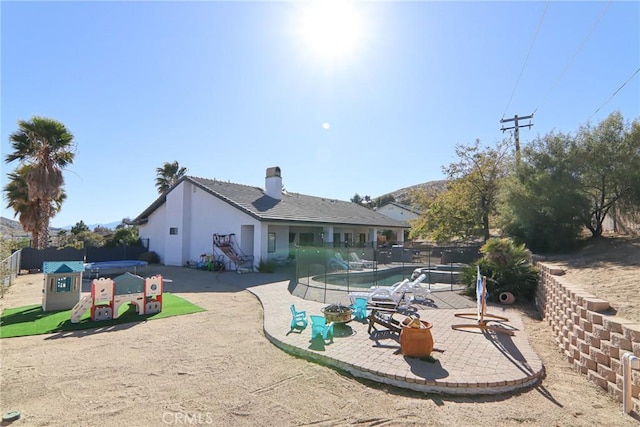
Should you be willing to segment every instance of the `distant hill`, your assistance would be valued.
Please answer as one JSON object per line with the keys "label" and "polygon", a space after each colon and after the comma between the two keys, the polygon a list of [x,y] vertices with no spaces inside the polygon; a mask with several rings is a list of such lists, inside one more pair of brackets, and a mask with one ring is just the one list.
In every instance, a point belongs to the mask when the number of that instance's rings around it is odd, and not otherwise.
{"label": "distant hill", "polygon": [[[28,233],[22,229],[22,227],[19,222],[5,217],[0,217],[0,236],[5,237],[17,238],[19,239],[24,238],[31,239],[31,233]],[[49,227],[49,234],[53,235],[58,234],[59,228]]]}
{"label": "distant hill", "polygon": [[11,236],[20,238],[22,237],[29,236],[29,233],[25,233],[22,228],[22,227],[18,221],[11,220],[0,216],[0,235],[3,237],[11,237]]}
{"label": "distant hill", "polygon": [[[17,221],[9,219],[4,217],[0,217],[0,236],[4,237],[19,238],[31,238],[31,233],[25,232],[22,228],[21,224]],[[51,227],[49,228],[50,235],[54,235],[58,233],[60,229]]]}
{"label": "distant hill", "polygon": [[441,192],[445,189],[447,180],[439,180],[437,181],[432,181],[419,184],[397,190],[378,197],[377,199],[381,198],[385,198],[387,196],[393,196],[393,197],[397,203],[408,205],[412,205],[411,193],[417,190],[420,191],[433,191],[437,193]]}

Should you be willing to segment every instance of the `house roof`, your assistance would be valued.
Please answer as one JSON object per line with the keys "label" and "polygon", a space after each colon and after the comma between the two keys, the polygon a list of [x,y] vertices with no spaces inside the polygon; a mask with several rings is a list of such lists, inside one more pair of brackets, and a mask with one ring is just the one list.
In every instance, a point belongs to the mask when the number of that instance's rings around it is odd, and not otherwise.
{"label": "house roof", "polygon": [[409,228],[408,223],[395,220],[377,212],[354,203],[294,193],[282,192],[282,199],[278,200],[268,196],[262,188],[233,183],[190,176],[184,176],[170,189],[158,198],[135,219],[133,223],[141,224],[147,221],[148,217],[166,201],[166,195],[183,182],[187,181],[208,193],[261,221],[281,222],[322,223],[389,228]]}
{"label": "house roof", "polygon": [[48,261],[43,263],[43,268],[42,270],[44,274],[52,274],[75,273],[80,273],[85,271],[85,267],[83,261]]}

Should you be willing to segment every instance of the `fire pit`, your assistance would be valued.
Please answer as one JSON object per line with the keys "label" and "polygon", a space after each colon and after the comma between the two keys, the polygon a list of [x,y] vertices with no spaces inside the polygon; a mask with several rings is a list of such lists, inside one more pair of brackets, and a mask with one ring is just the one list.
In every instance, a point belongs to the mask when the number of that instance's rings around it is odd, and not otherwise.
{"label": "fire pit", "polygon": [[344,323],[348,322],[352,320],[352,311],[351,307],[339,304],[331,304],[321,310],[325,317],[327,323],[333,322],[336,323]]}

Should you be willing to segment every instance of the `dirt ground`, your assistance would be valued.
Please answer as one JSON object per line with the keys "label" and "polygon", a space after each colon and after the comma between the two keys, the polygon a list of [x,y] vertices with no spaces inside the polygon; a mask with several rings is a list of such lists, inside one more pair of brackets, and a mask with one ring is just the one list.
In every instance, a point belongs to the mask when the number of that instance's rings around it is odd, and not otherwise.
{"label": "dirt ground", "polygon": [[598,297],[608,301],[618,316],[640,323],[640,238],[624,236],[606,236],[594,241],[589,241],[586,246],[576,253],[561,256],[549,257],[549,261],[566,268],[566,276],[572,283],[579,284],[584,290],[593,294]]}
{"label": "dirt ground", "polygon": [[[221,274],[183,269],[198,286],[191,287],[177,280],[177,271],[164,267],[157,267],[165,277],[176,276],[166,289],[205,308],[205,312],[102,329],[0,340],[0,411],[21,410],[22,419],[12,424],[18,426],[147,426],[182,425],[249,426],[476,426],[480,425],[583,426],[601,425],[614,426],[638,425],[640,417],[622,414],[622,405],[570,367],[560,354],[546,322],[523,314],[523,321],[532,346],[544,362],[546,377],[538,386],[521,392],[492,396],[465,397],[416,393],[353,378],[348,375],[285,353],[270,343],[262,333],[262,309],[259,301],[245,288],[252,283],[238,284],[238,278],[248,281],[264,280],[267,275],[249,275]],[[638,317],[640,308],[632,277],[640,276],[638,240],[599,242],[607,248],[588,248],[565,260],[572,281],[611,301],[620,314]],[[42,275],[20,276],[0,302],[1,307],[16,307],[40,302]]]}

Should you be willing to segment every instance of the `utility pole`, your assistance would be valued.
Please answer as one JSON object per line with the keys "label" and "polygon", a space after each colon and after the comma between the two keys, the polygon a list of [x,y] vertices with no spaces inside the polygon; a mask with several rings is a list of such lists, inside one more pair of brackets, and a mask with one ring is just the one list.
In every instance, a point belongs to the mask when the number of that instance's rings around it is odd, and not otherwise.
{"label": "utility pole", "polygon": [[[520,116],[516,115],[511,119],[501,119],[499,123],[504,123],[513,121],[515,126],[508,127],[504,127],[504,124],[501,129],[504,133],[506,130],[515,129],[515,139],[516,161],[518,166],[520,163],[520,154],[519,131],[519,127],[526,127],[531,128],[533,125],[530,119],[534,118],[532,113],[531,115],[519,117]],[[519,124],[519,120],[525,120],[529,118],[529,123],[523,125]]]}

